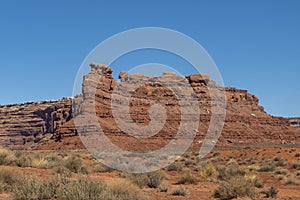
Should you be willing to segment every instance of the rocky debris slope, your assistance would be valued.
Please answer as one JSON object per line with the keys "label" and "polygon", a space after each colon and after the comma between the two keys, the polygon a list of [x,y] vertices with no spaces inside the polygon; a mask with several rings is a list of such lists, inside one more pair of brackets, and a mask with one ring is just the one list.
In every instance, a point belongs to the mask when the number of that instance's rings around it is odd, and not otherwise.
{"label": "rocky debris slope", "polygon": [[[186,83],[193,87],[194,97],[199,99],[199,113],[190,112],[185,122],[193,121],[199,124],[199,128],[194,131],[195,137],[192,147],[198,148],[203,141],[208,129],[212,114],[212,105],[218,107],[219,101],[213,101],[214,93],[225,91],[227,102],[225,124],[218,145],[222,146],[251,145],[280,145],[284,144],[299,145],[300,141],[300,130],[290,126],[289,119],[271,116],[265,112],[263,107],[258,105],[259,101],[257,97],[244,90],[229,87],[223,88],[219,86],[206,75],[195,74],[184,77],[169,72],[157,77],[150,77],[139,74],[128,75],[125,71],[119,74],[120,83],[112,78],[112,70],[103,64],[91,63],[91,73],[84,76],[82,86],[82,94],[73,98],[74,102],[75,118],[71,118],[71,99],[64,99],[60,101],[8,106],[1,106],[0,111],[0,135],[2,144],[14,148],[29,148],[47,149],[70,148],[79,148],[83,146],[77,134],[74,124],[74,119],[84,123],[82,127],[88,134],[97,132],[97,124],[101,126],[102,131],[113,143],[127,150],[145,151],[158,149],[166,145],[175,137],[182,121],[182,107],[179,97],[167,86],[179,85],[178,90],[183,91],[187,90]],[[154,121],[158,122],[163,121],[163,113],[158,115],[151,119],[149,113],[154,103],[159,103],[166,112],[165,121],[158,133],[147,138],[127,134],[131,129],[134,134],[137,126],[143,130]],[[124,125],[117,124],[113,116],[111,105],[112,101],[121,118],[130,119]],[[90,124],[81,117],[88,114],[92,115],[95,111],[98,123]],[[125,91],[131,91],[131,97],[128,102],[129,106],[129,113],[124,110],[123,97],[127,95]],[[190,101],[190,97],[183,95],[184,102]],[[50,139],[42,139],[50,132]],[[132,86],[141,84],[137,89]],[[113,93],[116,86],[119,90]],[[184,134],[183,128],[180,133]]]}

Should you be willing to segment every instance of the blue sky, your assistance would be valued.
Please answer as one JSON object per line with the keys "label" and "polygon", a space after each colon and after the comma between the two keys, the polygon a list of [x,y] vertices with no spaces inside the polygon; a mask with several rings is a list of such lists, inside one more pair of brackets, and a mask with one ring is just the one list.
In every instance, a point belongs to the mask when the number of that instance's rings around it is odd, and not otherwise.
{"label": "blue sky", "polygon": [[[267,112],[277,116],[300,116],[300,95],[299,86],[300,64],[300,1],[271,0],[245,1],[236,0],[178,1],[159,0],[143,1],[60,1],[56,0],[36,1],[1,0],[0,5],[0,65],[1,69],[0,88],[0,104],[17,103],[31,101],[54,99],[72,95],[73,83],[78,69],[84,59],[92,49],[102,41],[113,35],[128,29],[151,26],[163,27],[179,31],[193,38],[205,48],[218,66],[226,86],[232,86],[248,90],[260,98],[260,105],[264,106]],[[113,69],[116,73],[134,65],[149,61],[154,62],[152,52],[144,52],[119,62]],[[167,56],[160,61],[177,65]]]}

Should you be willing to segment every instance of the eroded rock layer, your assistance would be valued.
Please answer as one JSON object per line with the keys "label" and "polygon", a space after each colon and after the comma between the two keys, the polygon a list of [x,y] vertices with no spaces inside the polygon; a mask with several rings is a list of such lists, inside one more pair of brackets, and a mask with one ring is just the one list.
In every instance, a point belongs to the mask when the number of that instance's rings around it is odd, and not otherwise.
{"label": "eroded rock layer", "polygon": [[[210,94],[226,90],[226,117],[222,134],[218,141],[218,146],[255,145],[264,144],[278,145],[283,144],[300,145],[300,130],[290,126],[289,119],[271,116],[265,112],[263,107],[258,105],[259,101],[257,97],[244,90],[229,87],[223,88],[213,82],[208,75],[198,74],[182,77],[170,72],[158,77],[148,77],[141,74],[129,75],[125,72],[120,73],[118,82],[112,78],[112,70],[103,64],[91,63],[91,73],[84,76],[82,86],[82,94],[73,98],[76,118],[85,123],[84,128],[87,134],[97,132],[97,125],[99,125],[106,136],[115,144],[126,150],[145,151],[158,149],[168,144],[176,135],[181,124],[196,120],[200,127],[194,131],[195,137],[192,147],[198,148],[202,143],[206,135],[211,118],[212,106],[218,107],[219,102],[211,99],[216,97]],[[24,148],[52,149],[65,148],[84,148],[77,134],[72,115],[72,99],[61,99],[63,100],[38,103],[30,103],[19,105],[0,106],[0,133],[1,145],[19,149]],[[144,130],[146,126],[151,125],[151,120],[163,121],[162,128],[156,134],[146,138],[135,137],[127,134],[137,126]],[[183,98],[185,103],[197,98],[199,102],[199,109],[197,116],[192,110],[184,120],[181,114],[184,104],[180,104],[180,98]],[[151,106],[158,103],[165,112],[165,122],[162,114],[157,114],[153,119],[150,118]],[[123,125],[117,124],[112,112],[112,101],[122,119],[131,119]],[[94,124],[86,123],[82,117],[87,114],[93,114],[95,111],[98,123]],[[193,98],[187,95],[177,96],[183,91],[188,91],[187,85],[191,86],[194,94]],[[129,114],[125,109],[123,99],[127,94],[130,90],[129,101]],[[171,85],[176,85],[177,91],[170,90]],[[184,134],[184,128],[180,134]]]}

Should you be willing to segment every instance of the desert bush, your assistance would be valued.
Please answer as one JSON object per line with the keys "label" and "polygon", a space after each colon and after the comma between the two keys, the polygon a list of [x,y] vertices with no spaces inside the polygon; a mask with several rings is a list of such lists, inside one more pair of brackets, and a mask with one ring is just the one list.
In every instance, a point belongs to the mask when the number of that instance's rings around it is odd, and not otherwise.
{"label": "desert bush", "polygon": [[217,171],[214,165],[210,163],[208,164],[203,166],[199,173],[200,179],[204,181],[211,180],[215,179],[217,175]]}
{"label": "desert bush", "polygon": [[19,179],[19,173],[12,169],[8,168],[2,168],[0,171],[0,181],[1,189],[0,189],[2,192],[5,191],[11,191],[13,185],[18,183]]}
{"label": "desert bush", "polygon": [[122,179],[117,179],[119,180],[115,180],[108,185],[108,187],[107,191],[105,195],[105,200],[147,200],[149,199],[145,196],[144,195],[138,187],[130,182],[130,181]]}
{"label": "desert bush", "polygon": [[273,164],[277,167],[283,167],[287,165],[287,163],[286,159],[285,159],[281,157],[274,157],[273,159],[274,163]]}
{"label": "desert bush", "polygon": [[280,181],[285,179],[285,176],[281,175],[280,174],[277,178],[277,180],[279,180]]}
{"label": "desert bush", "polygon": [[151,188],[155,188],[159,187],[162,182],[165,178],[165,175],[158,171],[154,172],[147,173],[147,186]]}
{"label": "desert bush", "polygon": [[177,182],[177,184],[197,184],[198,180],[190,171],[186,171],[188,172],[184,172],[186,173],[182,176],[180,178]]}
{"label": "desert bush", "polygon": [[297,153],[293,156],[296,157],[300,157],[300,153]]}
{"label": "desert bush", "polygon": [[12,164],[16,161],[16,157],[14,153],[14,152],[4,148],[0,147],[0,165],[14,165]]}
{"label": "desert bush", "polygon": [[289,171],[286,169],[276,169],[273,173],[276,175],[285,175],[289,174]]}
{"label": "desert bush", "polygon": [[296,176],[300,176],[300,171],[298,171],[297,173],[296,171]]}
{"label": "desert bush", "polygon": [[22,177],[20,180],[20,184],[16,185],[13,191],[15,200],[24,200],[29,199],[33,200],[46,199],[50,199],[52,194],[49,191],[46,184],[35,177],[29,177],[31,178],[26,177]]}
{"label": "desert bush", "polygon": [[245,169],[240,166],[235,162],[230,162],[225,166],[221,166],[217,167],[218,174],[217,178],[220,180],[228,180],[234,176],[241,175],[239,176],[244,176],[246,173]]}
{"label": "desert bush", "polygon": [[[92,200],[105,199],[107,189],[105,184],[101,182],[94,182],[88,179],[87,177],[82,176],[77,179],[78,180],[72,181],[66,181],[65,184],[61,184],[55,192],[57,199],[66,200],[81,200],[87,199]],[[60,182],[58,183],[55,179],[54,182],[51,184],[48,183],[48,187],[51,187],[51,185],[60,184]]]}
{"label": "desert bush", "polygon": [[246,180],[243,176],[239,175],[231,178],[226,182],[221,183],[219,187],[215,190],[213,195],[214,197],[222,200],[226,200],[235,198],[240,197],[248,197],[254,200],[254,199],[258,199],[258,194],[256,190],[255,191],[255,186],[251,182]]}
{"label": "desert bush", "polygon": [[2,194],[6,189],[6,185],[0,182],[0,194]]}
{"label": "desert bush", "polygon": [[247,174],[244,176],[245,180],[246,181],[253,185],[254,187],[259,188],[263,188],[264,184],[261,179],[260,179],[255,175],[249,174]]}
{"label": "desert bush", "polygon": [[174,162],[176,163],[173,163],[168,166],[167,166],[166,170],[169,171],[182,171],[182,167],[181,164]]}
{"label": "desert bush", "polygon": [[186,167],[190,168],[191,167],[196,166],[196,163],[194,161],[190,160],[186,160],[184,163]]}
{"label": "desert bush", "polygon": [[285,185],[297,185],[298,187],[299,183],[300,182],[296,182],[298,181],[293,177],[289,177],[284,184]]}
{"label": "desert bush", "polygon": [[32,165],[32,159],[31,157],[24,154],[23,154],[19,157],[18,158],[15,163],[17,165],[15,166],[24,167],[31,167]]}
{"label": "desert bush", "polygon": [[64,166],[72,172],[77,173],[81,172],[82,168],[82,160],[74,157],[69,157],[66,161],[65,159]]}
{"label": "desert bush", "polygon": [[33,157],[31,160],[31,167],[38,168],[47,168],[48,164],[49,164],[47,160],[43,157],[39,156],[40,157]]}
{"label": "desert bush", "polygon": [[146,187],[146,186],[150,188],[158,188],[162,182],[165,178],[165,175],[163,174],[159,171],[154,171],[156,172],[152,172],[141,174],[131,174],[129,177],[131,181],[141,188]]}
{"label": "desert bush", "polygon": [[55,176],[46,181],[42,181],[35,177],[23,177],[21,183],[15,187],[14,192],[14,196],[16,200],[24,200],[29,199],[33,200],[50,199],[71,200],[86,199],[91,199],[93,200],[100,199],[104,193],[105,187],[104,183],[98,183],[90,181],[85,177],[81,177],[77,180],[73,181],[65,177],[59,176]]}
{"label": "desert bush", "polygon": [[247,158],[241,162],[239,163],[242,164],[255,164],[257,161],[257,159],[253,157],[249,157],[251,158]]}
{"label": "desert bush", "polygon": [[61,176],[54,176],[44,181],[40,180],[35,177],[22,177],[20,184],[16,185],[13,191],[15,200],[28,200],[26,199],[34,200],[50,199],[69,200],[129,200],[145,200],[147,199],[137,187],[130,182],[125,180],[117,180],[113,182],[108,186],[101,182],[95,182],[90,180],[85,176],[80,176],[77,180],[73,180],[67,177]]}
{"label": "desert bush", "polygon": [[58,166],[54,167],[53,167],[51,171],[52,175],[57,175],[57,174],[69,177],[71,176],[71,171],[65,167],[61,165]]}
{"label": "desert bush", "polygon": [[275,170],[276,168],[277,167],[273,164],[265,164],[261,166],[260,166],[258,170],[260,172],[271,172]]}
{"label": "desert bush", "polygon": [[161,184],[159,188],[160,192],[168,192],[169,186],[168,184]]}
{"label": "desert bush", "polygon": [[187,196],[188,194],[188,190],[182,185],[180,185],[180,186],[173,190],[172,195],[175,196]]}
{"label": "desert bush", "polygon": [[276,198],[278,193],[278,189],[272,186],[273,187],[271,187],[266,191],[264,192],[267,199],[268,198]]}
{"label": "desert bush", "polygon": [[295,161],[291,163],[291,168],[293,169],[300,170],[300,163],[296,161]]}

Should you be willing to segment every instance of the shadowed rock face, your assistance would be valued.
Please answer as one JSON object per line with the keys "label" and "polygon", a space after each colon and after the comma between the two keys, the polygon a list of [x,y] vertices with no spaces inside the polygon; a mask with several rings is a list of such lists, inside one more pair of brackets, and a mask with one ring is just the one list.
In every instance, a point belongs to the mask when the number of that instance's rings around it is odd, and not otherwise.
{"label": "shadowed rock face", "polygon": [[289,120],[292,127],[294,127],[300,129],[300,118],[290,118]]}
{"label": "shadowed rock face", "polygon": [[[157,82],[163,82],[176,84],[187,83],[191,85],[199,102],[200,116],[199,129],[195,131],[196,135],[192,147],[199,148],[206,134],[211,117],[211,102],[210,92],[225,89],[227,102],[225,124],[221,136],[217,145],[224,146],[268,144],[300,144],[300,130],[290,126],[289,120],[284,118],[271,116],[265,112],[263,107],[258,105],[258,98],[244,90],[229,87],[223,88],[217,85],[206,75],[197,74],[184,77],[168,72],[159,77],[148,77],[141,74],[129,75],[125,72],[119,73],[120,83],[112,78],[112,70],[103,64],[91,63],[91,73],[84,76],[82,86],[82,94],[73,98],[75,105],[73,109],[80,119],[80,113],[90,113],[95,109],[98,121],[103,131],[110,139],[114,143],[124,149],[137,151],[154,150],[166,145],[176,134],[181,121],[180,114],[180,107],[177,96],[172,91]],[[44,149],[73,148],[83,148],[74,126],[74,121],[72,117],[72,99],[66,98],[57,101],[0,106],[0,144],[15,149],[27,149],[31,148]],[[128,135],[119,128],[113,118],[111,107],[112,92],[117,85],[125,90],[131,90],[125,83],[138,83],[146,80],[148,84],[134,90],[130,99],[130,117],[134,123],[142,127],[147,125],[151,122],[148,112],[153,102],[159,102],[166,111],[167,117],[164,126],[157,134],[146,139],[138,139]],[[118,95],[124,95],[121,91]],[[91,124],[90,130],[94,130]],[[92,90],[96,91],[94,96]]]}

